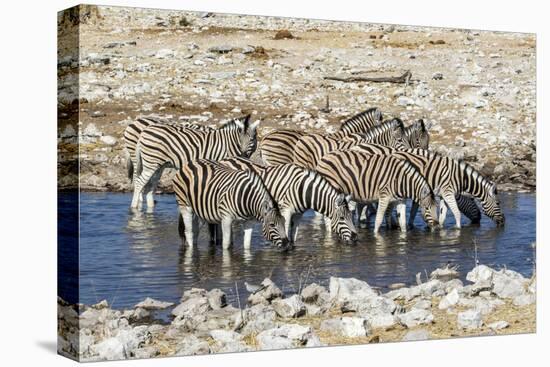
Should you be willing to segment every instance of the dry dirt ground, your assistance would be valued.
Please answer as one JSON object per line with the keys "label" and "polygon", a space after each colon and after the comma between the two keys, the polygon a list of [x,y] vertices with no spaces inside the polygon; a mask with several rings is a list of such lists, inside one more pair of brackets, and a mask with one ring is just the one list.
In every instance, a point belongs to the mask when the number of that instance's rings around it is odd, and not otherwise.
{"label": "dry dirt ground", "polygon": [[[58,75],[60,187],[74,186],[78,170],[75,164],[77,135],[80,142],[80,168],[82,189],[122,191],[131,189],[125,172],[125,158],[121,138],[124,127],[139,115],[158,114],[182,120],[211,125],[248,112],[261,121],[260,136],[278,127],[328,132],[336,131],[340,121],[369,107],[378,106],[387,117],[398,116],[407,124],[423,117],[430,125],[431,147],[437,151],[467,160],[497,182],[503,190],[534,190],[536,186],[535,34],[527,34],[281,18],[213,14],[143,9],[100,7],[91,14],[81,14],[78,41],[74,37],[76,26],[61,16]],[[367,82],[345,82],[325,80],[324,76],[398,76],[406,70],[412,71],[411,85]],[[291,38],[276,39],[279,30],[288,30]],[[170,182],[166,177],[160,189],[170,190]],[[331,112],[322,112],[328,95]],[[80,44],[79,54],[74,46]]]}

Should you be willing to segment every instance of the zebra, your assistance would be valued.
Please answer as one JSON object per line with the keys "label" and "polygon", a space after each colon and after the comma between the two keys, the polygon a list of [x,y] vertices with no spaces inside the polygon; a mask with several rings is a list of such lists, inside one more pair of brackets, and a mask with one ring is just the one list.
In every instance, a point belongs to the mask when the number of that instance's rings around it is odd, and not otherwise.
{"label": "zebra", "polygon": [[220,224],[223,238],[222,244],[224,249],[228,249],[232,243],[232,222],[237,221],[245,221],[245,237],[250,238],[253,221],[262,221],[262,235],[274,244],[278,250],[288,250],[289,242],[285,229],[285,222],[276,203],[258,175],[252,171],[240,171],[225,167],[214,161],[199,159],[182,166],[174,178],[173,185],[179,209],[178,223],[178,229],[180,236],[191,249],[198,238],[198,219],[213,224]]}
{"label": "zebra", "polygon": [[401,201],[409,198],[418,203],[423,210],[424,219],[430,228],[437,225],[437,206],[434,194],[429,184],[419,171],[408,161],[389,155],[381,155],[377,154],[371,155],[355,150],[346,151],[334,151],[324,156],[317,167],[317,171],[322,175],[334,186],[351,195],[355,201],[363,203],[378,200],[378,207],[375,222],[374,232],[377,233],[388,207],[393,201]]}
{"label": "zebra", "polygon": [[349,199],[344,194],[333,187],[325,178],[314,171],[305,169],[290,163],[276,166],[263,167],[243,158],[232,158],[220,161],[219,164],[238,170],[251,170],[258,174],[277,203],[285,220],[286,233],[292,244],[296,241],[298,225],[303,213],[310,209],[322,214],[330,219],[330,230],[334,231],[347,244],[355,243],[357,235],[347,203]]}
{"label": "zebra", "polygon": [[215,129],[204,125],[202,125],[186,122],[178,122],[159,116],[152,115],[150,116],[142,116],[137,118],[127,126],[123,133],[123,141],[126,152],[127,172],[128,179],[133,183],[134,177],[134,172],[135,152],[139,138],[143,130],[153,124],[165,124],[177,127],[195,129],[203,131],[210,131]]}
{"label": "zebra", "polygon": [[[219,129],[208,131],[203,131],[195,129],[187,129],[161,124],[152,125],[143,130],[139,139],[136,150],[136,178],[134,182],[134,193],[131,208],[137,208],[143,191],[147,183],[150,191],[154,192],[164,168],[170,167],[178,169],[191,160],[200,159],[206,159],[217,160],[237,156],[249,157],[256,148],[256,132],[259,121],[249,123],[250,115],[240,118],[234,119],[222,125]],[[151,194],[147,194],[147,208],[154,208],[154,201]]]}
{"label": "zebra", "polygon": [[429,135],[428,130],[425,124],[423,119],[420,119],[405,128],[404,132],[407,139],[411,148],[415,148],[428,149],[429,143]]}
{"label": "zebra", "polygon": [[[303,137],[311,134],[304,131],[290,130],[276,130],[267,134],[261,139],[258,149],[262,157],[264,163],[269,166],[273,166],[293,162],[294,151],[296,143]],[[361,112],[344,121],[340,126],[339,131],[328,136],[338,137],[342,137],[349,134],[365,132],[372,127],[381,123],[383,117],[381,112],[378,108],[374,107]]]}
{"label": "zebra", "polygon": [[[464,195],[460,194],[455,196],[456,202],[459,210],[470,220],[471,224],[480,224],[481,218],[481,212],[475,201],[473,197],[466,196]],[[447,206],[444,204],[440,206],[439,221],[441,226],[443,226],[446,218],[447,212]]]}
{"label": "zebra", "polygon": [[[447,205],[454,215],[457,229],[461,227],[461,209],[468,212],[467,216],[475,223],[479,215],[476,211],[476,205],[472,198],[466,198],[460,199],[460,207],[457,201],[457,196],[471,196],[480,200],[484,213],[500,226],[504,224],[504,219],[497,196],[497,189],[495,184],[485,178],[471,166],[466,163],[423,149],[416,149],[398,150],[371,144],[363,144],[352,147],[352,151],[358,151],[368,155],[379,154],[390,154],[395,157],[406,160],[413,164],[427,180],[435,193],[443,197],[440,206]],[[408,226],[412,228],[418,206],[413,202],[409,218]],[[441,207],[439,221],[444,221],[447,211]],[[402,212],[405,209],[401,207]]]}
{"label": "zebra", "polygon": [[337,138],[330,136],[325,136],[317,134],[308,135],[301,138],[296,145],[294,153],[293,163],[309,169],[314,169],[322,157],[328,153],[335,150],[345,150],[362,143],[374,143],[402,149],[411,148],[405,136],[403,123],[398,117],[378,125],[372,127],[365,133],[353,133],[344,137]]}

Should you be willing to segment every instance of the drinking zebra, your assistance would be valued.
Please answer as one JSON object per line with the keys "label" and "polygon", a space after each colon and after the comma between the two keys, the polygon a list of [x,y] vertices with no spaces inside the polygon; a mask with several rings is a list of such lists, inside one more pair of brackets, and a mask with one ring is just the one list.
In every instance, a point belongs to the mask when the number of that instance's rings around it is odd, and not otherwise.
{"label": "drinking zebra", "polygon": [[132,183],[134,179],[134,173],[135,151],[142,131],[152,124],[164,124],[176,127],[195,129],[205,131],[214,130],[207,126],[186,122],[179,122],[158,116],[145,116],[143,117],[139,117],[130,123],[123,132],[123,138],[124,146],[126,150],[127,174]]}
{"label": "drinking zebra", "polygon": [[357,151],[349,150],[347,151],[334,151],[324,156],[317,167],[318,172],[327,178],[330,183],[344,192],[351,195],[355,201],[364,203],[378,200],[378,207],[375,222],[374,232],[377,233],[381,224],[387,209],[392,202],[405,200],[409,198],[418,203],[422,209],[425,222],[431,227],[437,225],[437,206],[433,192],[429,184],[419,171],[406,160],[396,158],[391,155],[370,155]]}
{"label": "drinking zebra", "polygon": [[[264,163],[269,166],[273,166],[293,162],[294,151],[296,143],[303,137],[311,134],[304,131],[290,130],[276,130],[265,135],[261,140],[259,144],[258,149],[262,157]],[[365,132],[372,127],[382,122],[382,112],[377,108],[370,108],[357,114],[343,122],[340,127],[338,132],[327,136],[342,137],[350,134]]]}
{"label": "drinking zebra", "polygon": [[291,242],[295,242],[297,235],[297,229],[303,213],[310,209],[322,214],[330,219],[330,225],[328,229],[334,231],[346,243],[352,243],[356,240],[357,235],[345,195],[333,187],[325,178],[314,171],[308,170],[293,164],[286,164],[268,167],[263,167],[253,163],[249,160],[241,158],[233,158],[226,160],[219,161],[220,164],[239,170],[251,170],[259,175],[270,193],[279,206],[281,213],[285,219],[285,226],[287,235]]}
{"label": "drinking zebra", "polygon": [[[131,207],[137,208],[144,189],[146,185],[152,193],[155,190],[164,168],[180,168],[189,162],[196,159],[205,159],[218,160],[238,156],[250,157],[256,147],[256,132],[259,121],[249,123],[250,115],[230,121],[222,125],[219,129],[206,131],[182,128],[161,124],[151,125],[143,130],[138,141],[136,152],[136,169],[134,185],[134,192]],[[154,207],[154,201],[151,194],[147,194],[147,204],[148,208]]]}
{"label": "drinking zebra", "polygon": [[[211,224],[221,224],[222,244],[224,249],[229,248],[232,243],[232,225],[234,221],[245,221],[245,238],[250,236],[254,220],[261,221],[263,236],[270,241],[280,250],[287,250],[289,243],[285,228],[285,221],[280,212],[276,203],[258,175],[252,171],[241,171],[225,167],[214,161],[199,159],[182,166],[178,171],[173,181],[174,190],[179,208],[178,230],[183,240],[191,247],[196,243],[198,236],[198,223],[199,219]],[[245,246],[250,244],[245,241]]]}
{"label": "drinking zebra", "polygon": [[[456,227],[461,228],[461,211],[456,198],[460,196],[468,195],[480,200],[484,213],[496,222],[499,226],[504,224],[504,219],[497,196],[497,190],[496,185],[485,178],[471,166],[462,161],[458,161],[424,149],[416,149],[398,150],[371,144],[364,144],[353,147],[351,151],[358,151],[366,155],[383,154],[390,154],[395,157],[406,160],[415,166],[418,171],[424,176],[437,195],[441,196],[443,200],[440,204],[448,206],[455,217]],[[464,198],[460,200],[463,210],[471,212],[471,216],[475,222],[477,216],[476,211],[477,206],[473,198]],[[410,212],[408,226],[412,228],[418,206],[413,202]],[[440,209],[441,214],[446,216],[446,210]],[[445,218],[440,216],[439,221]]]}
{"label": "drinking zebra", "polygon": [[372,143],[384,145],[400,149],[410,148],[409,143],[405,136],[404,127],[403,123],[398,117],[378,125],[374,126],[364,133],[355,133],[341,137],[325,136],[318,134],[307,135],[301,138],[295,146],[293,163],[306,168],[314,169],[322,157],[332,151],[339,150],[345,150],[362,143]]}

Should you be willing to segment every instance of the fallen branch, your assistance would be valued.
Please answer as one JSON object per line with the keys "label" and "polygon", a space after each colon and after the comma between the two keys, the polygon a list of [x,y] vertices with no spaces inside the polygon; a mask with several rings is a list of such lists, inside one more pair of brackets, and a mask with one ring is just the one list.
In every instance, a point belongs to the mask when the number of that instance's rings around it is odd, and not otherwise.
{"label": "fallen branch", "polygon": [[357,76],[351,77],[345,77],[327,76],[323,78],[326,80],[332,80],[344,82],[375,82],[400,83],[409,84],[412,74],[408,69],[403,75],[396,77],[361,77]]}

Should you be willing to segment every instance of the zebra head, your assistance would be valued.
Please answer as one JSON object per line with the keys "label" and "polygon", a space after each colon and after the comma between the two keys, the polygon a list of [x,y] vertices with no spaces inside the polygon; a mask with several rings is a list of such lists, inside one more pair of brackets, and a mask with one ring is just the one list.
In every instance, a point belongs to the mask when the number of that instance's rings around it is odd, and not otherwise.
{"label": "zebra head", "polygon": [[252,123],[249,122],[250,118],[250,114],[245,116],[234,120],[237,127],[238,127],[240,139],[239,147],[240,155],[241,157],[248,158],[253,154],[256,149],[257,143],[257,127],[259,124],[259,120]]}
{"label": "zebra head", "polygon": [[496,223],[498,227],[504,226],[505,222],[505,218],[500,206],[500,201],[498,198],[498,193],[497,189],[496,184],[490,182],[487,189],[480,202],[484,213]]}
{"label": "zebra head", "polygon": [[290,243],[287,236],[285,228],[285,221],[280,212],[277,206],[271,198],[266,198],[262,204],[262,233],[265,238],[273,243],[279,251],[285,251],[289,249],[289,245]]}
{"label": "zebra head", "polygon": [[407,149],[411,148],[411,146],[406,135],[404,125],[401,119],[397,118],[394,118],[391,123],[392,124],[391,129],[391,133],[389,141],[389,146],[400,150]]}
{"label": "zebra head", "polygon": [[337,197],[334,204],[334,209],[330,215],[332,231],[338,234],[339,238],[347,244],[354,244],[357,240],[357,233],[353,221],[351,213],[348,206],[348,202],[351,196],[346,196],[341,192]]}
{"label": "zebra head", "polygon": [[340,127],[340,134],[345,135],[355,133],[362,133],[366,132],[370,128],[381,123],[383,119],[382,112],[378,108],[374,107],[366,110],[355,115],[344,122],[342,124]]}
{"label": "zebra head", "polygon": [[426,184],[424,184],[421,190],[420,196],[418,200],[418,204],[422,210],[423,218],[427,225],[431,228],[433,228],[438,225],[438,214],[437,205],[434,194],[431,188]]}
{"label": "zebra head", "polygon": [[410,126],[406,128],[406,132],[411,148],[415,148],[428,149],[429,143],[429,135],[428,130],[425,124],[423,119],[420,119]]}

